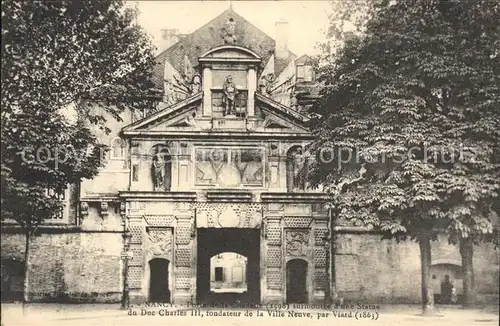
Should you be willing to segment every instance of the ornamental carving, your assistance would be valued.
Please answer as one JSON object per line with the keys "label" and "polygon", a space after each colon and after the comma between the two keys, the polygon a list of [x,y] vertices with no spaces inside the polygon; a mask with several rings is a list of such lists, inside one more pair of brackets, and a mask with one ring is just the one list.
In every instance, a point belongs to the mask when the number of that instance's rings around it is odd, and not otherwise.
{"label": "ornamental carving", "polygon": [[109,214],[108,209],[108,203],[106,202],[101,202],[100,205],[101,210],[100,211],[102,217],[106,217]]}
{"label": "ornamental carving", "polygon": [[155,256],[170,256],[172,249],[172,232],[168,229],[153,229],[148,231],[149,249],[149,253]]}
{"label": "ornamental carving", "polygon": [[287,255],[292,256],[307,256],[309,249],[309,235],[307,231],[287,231],[286,236],[286,251]]}
{"label": "ornamental carving", "polygon": [[229,18],[225,25],[221,30],[221,36],[224,41],[225,44],[236,44],[237,39],[236,34],[236,23],[233,18]]}

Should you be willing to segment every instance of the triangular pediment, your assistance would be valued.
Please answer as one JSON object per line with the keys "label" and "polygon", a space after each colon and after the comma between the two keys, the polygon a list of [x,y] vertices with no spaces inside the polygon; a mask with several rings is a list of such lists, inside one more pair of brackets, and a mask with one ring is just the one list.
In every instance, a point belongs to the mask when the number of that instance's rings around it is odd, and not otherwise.
{"label": "triangular pediment", "polygon": [[286,129],[290,128],[286,126],[275,121],[273,120],[275,119],[270,119],[272,120],[266,121],[268,122],[264,124],[264,128],[281,129]]}
{"label": "triangular pediment", "polygon": [[309,118],[302,114],[271,99],[262,95],[257,93],[255,97],[256,99],[256,104],[259,105],[261,112],[264,117],[263,128],[268,131],[273,130],[280,132],[287,132],[298,133],[309,132],[307,125]]}
{"label": "triangular pediment", "polygon": [[133,123],[123,128],[124,134],[145,131],[157,131],[168,130],[175,131],[175,129],[183,130],[190,129],[195,129],[195,125],[194,116],[201,102],[202,96],[201,92],[159,111]]}
{"label": "triangular pediment", "polygon": [[260,94],[255,94],[255,104],[257,116],[241,119],[231,116],[210,117],[201,115],[203,93],[199,93],[150,115],[127,126],[122,130],[124,135],[181,135],[210,133],[211,136],[220,133],[229,133],[236,135],[241,133],[258,135],[263,133],[274,134],[278,136],[311,134],[307,125],[308,117]]}
{"label": "triangular pediment", "polygon": [[182,121],[178,121],[169,125],[169,127],[191,127],[192,125],[187,118],[185,119],[180,120]]}

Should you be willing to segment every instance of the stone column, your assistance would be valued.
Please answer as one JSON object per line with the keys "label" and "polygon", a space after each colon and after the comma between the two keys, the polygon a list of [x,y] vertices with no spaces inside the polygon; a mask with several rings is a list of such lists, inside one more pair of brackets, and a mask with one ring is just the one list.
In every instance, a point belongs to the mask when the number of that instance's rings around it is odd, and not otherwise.
{"label": "stone column", "polygon": [[211,67],[205,67],[203,70],[203,116],[212,116],[211,98],[212,76],[212,72],[210,68]]}
{"label": "stone column", "polygon": [[253,117],[255,114],[254,103],[254,97],[257,85],[257,80],[255,68],[251,67],[250,67],[248,71],[247,77],[248,93],[247,114],[248,117]]}

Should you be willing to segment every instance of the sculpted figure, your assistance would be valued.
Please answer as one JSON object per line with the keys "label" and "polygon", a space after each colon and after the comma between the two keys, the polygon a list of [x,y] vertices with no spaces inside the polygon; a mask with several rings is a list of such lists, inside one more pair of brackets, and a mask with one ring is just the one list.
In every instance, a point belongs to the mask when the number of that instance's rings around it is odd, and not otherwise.
{"label": "sculpted figure", "polygon": [[192,79],[191,86],[191,92],[192,94],[196,94],[200,92],[201,90],[201,79],[200,75],[195,75]]}
{"label": "sculpted figure", "polygon": [[236,39],[235,30],[236,24],[233,18],[229,18],[229,19],[226,23],[224,28],[222,28],[222,37],[224,41],[225,44],[234,44],[236,43]]}
{"label": "sculpted figure", "polygon": [[154,190],[164,190],[165,186],[165,161],[162,154],[158,152],[153,156],[153,165],[152,169],[153,175]]}
{"label": "sculpted figure", "polygon": [[232,79],[232,75],[228,75],[224,84],[223,85],[223,93],[224,91],[223,100],[223,104],[225,108],[225,114],[223,115],[235,114],[235,98],[238,91],[236,86]]}

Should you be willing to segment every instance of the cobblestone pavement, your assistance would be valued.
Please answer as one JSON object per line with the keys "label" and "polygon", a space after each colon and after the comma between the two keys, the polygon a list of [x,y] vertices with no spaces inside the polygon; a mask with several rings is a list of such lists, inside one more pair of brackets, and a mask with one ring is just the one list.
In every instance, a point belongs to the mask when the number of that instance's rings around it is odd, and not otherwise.
{"label": "cobblestone pavement", "polygon": [[[110,326],[117,325],[121,326],[130,325],[202,325],[208,323],[212,325],[228,325],[237,326],[252,325],[260,323],[270,323],[274,326],[285,325],[378,325],[383,326],[436,325],[465,326],[476,325],[487,326],[499,324],[498,306],[488,306],[475,309],[464,309],[457,307],[438,306],[438,316],[432,317],[424,317],[420,315],[421,311],[419,305],[383,305],[379,309],[365,310],[354,309],[350,310],[335,309],[335,311],[344,313],[353,312],[351,316],[335,317],[332,310],[307,310],[301,309],[279,310],[272,313],[266,310],[248,309],[234,309],[206,308],[200,309],[164,307],[149,308],[143,306],[133,306],[128,310],[120,310],[119,305],[111,304],[77,304],[71,305],[49,304],[26,304],[23,310],[22,304],[2,304],[1,317],[2,326],[41,325],[99,325]],[[214,316],[225,312],[226,316]]]}

